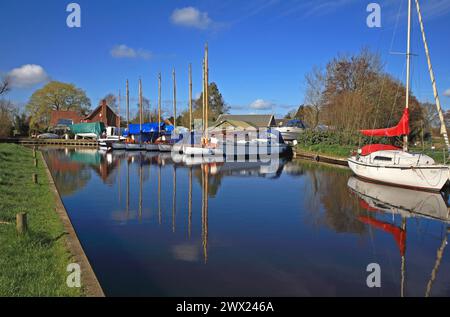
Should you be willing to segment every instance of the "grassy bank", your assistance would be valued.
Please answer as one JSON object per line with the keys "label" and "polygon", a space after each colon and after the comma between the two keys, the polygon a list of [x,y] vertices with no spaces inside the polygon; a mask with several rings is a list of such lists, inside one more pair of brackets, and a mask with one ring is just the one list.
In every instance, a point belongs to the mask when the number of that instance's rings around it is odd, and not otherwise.
{"label": "grassy bank", "polygon": [[321,154],[339,158],[346,158],[350,155],[352,150],[354,150],[354,147],[350,146],[338,145],[316,144],[307,146],[300,144],[296,145],[296,149],[300,151],[309,152],[317,154]]}
{"label": "grassy bank", "polygon": [[[338,158],[347,158],[351,153],[357,149],[357,146],[342,145],[332,144],[334,145],[322,144],[306,145],[298,144],[295,149],[299,151],[308,152],[316,154],[320,154]],[[423,149],[422,147],[411,147],[409,150],[410,152],[421,153],[425,154],[431,157],[438,163],[444,163],[448,164],[450,162],[448,157],[448,153],[445,153],[445,161],[444,158],[444,151],[440,150]]]}
{"label": "grassy bank", "polygon": [[[41,158],[38,154],[38,167],[34,167],[32,150],[24,147],[12,144],[0,144],[0,222],[7,222],[11,224],[0,223],[0,296],[79,296],[83,294],[80,289],[67,287],[66,282],[67,274],[66,270],[67,264],[71,263],[71,256],[65,245],[65,238],[63,226],[55,211],[55,205],[54,198],[49,190],[46,172]],[[15,215],[20,212],[27,212],[29,231],[23,235],[17,235],[15,225]],[[38,185],[32,183],[32,173],[38,174]]]}

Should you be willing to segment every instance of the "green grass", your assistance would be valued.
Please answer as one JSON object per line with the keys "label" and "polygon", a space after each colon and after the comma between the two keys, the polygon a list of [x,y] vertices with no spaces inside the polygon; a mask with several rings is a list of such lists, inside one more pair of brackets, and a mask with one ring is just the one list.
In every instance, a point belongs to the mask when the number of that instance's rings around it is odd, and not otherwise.
{"label": "green grass", "polygon": [[[32,150],[24,147],[12,144],[0,144],[0,221],[8,222],[12,224],[0,224],[0,296],[83,296],[81,289],[67,287],[66,282],[67,274],[66,270],[67,264],[71,263],[71,254],[66,250],[63,225],[55,211],[55,205],[54,198],[48,186],[48,179],[39,154],[37,156],[39,166],[34,168]],[[29,231],[23,235],[17,235],[15,227],[15,215],[20,212],[27,212]],[[38,185],[32,183],[32,173],[38,173]]]}
{"label": "green grass", "polygon": [[[339,145],[334,145],[318,144],[307,146],[299,144],[295,148],[301,151],[305,151],[317,154],[321,154],[339,158],[347,158],[353,151],[357,149],[357,146]],[[410,152],[421,153],[425,154],[433,158],[437,163],[446,163],[446,164],[450,162],[448,153],[445,153],[446,157],[445,162],[444,161],[444,155],[442,149],[430,150],[432,149],[425,149],[425,150],[421,147],[411,147],[409,150]]]}
{"label": "green grass", "polygon": [[355,148],[354,146],[339,145],[333,144],[335,145],[317,144],[307,146],[300,144],[298,144],[295,148],[301,151],[305,151],[314,153],[327,155],[339,158],[347,158]]}

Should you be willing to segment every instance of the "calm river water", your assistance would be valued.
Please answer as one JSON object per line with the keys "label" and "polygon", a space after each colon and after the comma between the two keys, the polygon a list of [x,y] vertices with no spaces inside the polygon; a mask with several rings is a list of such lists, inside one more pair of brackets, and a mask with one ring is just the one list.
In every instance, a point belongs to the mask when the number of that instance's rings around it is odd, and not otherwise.
{"label": "calm river water", "polygon": [[[253,163],[198,164],[174,158],[170,154],[117,152],[108,154],[88,149],[47,149],[43,151],[65,206],[93,268],[106,294],[110,296],[404,296],[450,296],[450,250],[447,250],[448,194],[433,194],[372,184],[353,178],[347,169],[298,160],[281,161],[275,166]],[[367,283],[367,266],[372,263],[379,264],[381,287],[368,288]]]}

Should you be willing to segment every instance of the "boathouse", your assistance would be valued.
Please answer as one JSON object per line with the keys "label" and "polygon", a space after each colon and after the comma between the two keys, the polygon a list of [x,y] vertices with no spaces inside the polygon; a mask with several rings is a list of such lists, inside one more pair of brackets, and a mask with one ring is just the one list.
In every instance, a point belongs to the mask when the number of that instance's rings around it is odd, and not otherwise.
{"label": "boathouse", "polygon": [[119,116],[114,112],[108,104],[107,106],[106,100],[102,100],[100,105],[81,121],[81,122],[86,123],[99,122],[103,122],[106,127],[111,126],[115,126],[116,128],[119,124]]}

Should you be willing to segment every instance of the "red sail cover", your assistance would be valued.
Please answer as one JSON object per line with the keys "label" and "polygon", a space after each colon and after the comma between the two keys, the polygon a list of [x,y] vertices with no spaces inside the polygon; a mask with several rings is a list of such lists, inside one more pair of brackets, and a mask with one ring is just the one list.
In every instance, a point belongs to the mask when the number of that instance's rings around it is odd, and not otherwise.
{"label": "red sail cover", "polygon": [[404,135],[408,135],[410,131],[409,126],[409,112],[407,108],[406,107],[403,114],[398,124],[394,127],[382,129],[366,130],[361,130],[361,133],[367,136],[393,137],[398,136]]}
{"label": "red sail cover", "polygon": [[363,156],[369,155],[369,154],[380,151],[385,150],[401,150],[401,148],[392,145],[380,144],[370,144],[362,147],[360,155]]}

